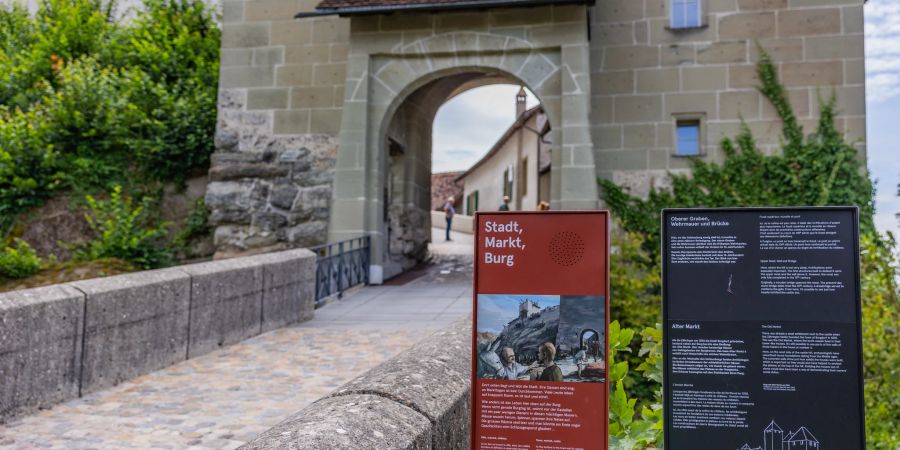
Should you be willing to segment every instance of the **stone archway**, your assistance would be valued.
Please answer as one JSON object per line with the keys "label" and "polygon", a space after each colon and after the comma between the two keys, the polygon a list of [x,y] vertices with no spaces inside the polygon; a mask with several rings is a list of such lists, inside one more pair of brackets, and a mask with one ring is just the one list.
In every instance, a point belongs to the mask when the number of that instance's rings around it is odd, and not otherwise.
{"label": "stone archway", "polygon": [[[410,186],[423,183],[422,174],[430,174],[430,141],[427,154],[415,153],[410,145],[387,139],[390,133],[405,129],[416,120],[431,123],[438,106],[467,87],[504,81],[526,85],[540,100],[550,120],[553,146],[551,161],[551,207],[555,209],[592,209],[598,207],[592,147],[588,125],[589,108],[588,55],[586,37],[582,46],[564,41],[572,36],[562,36],[555,45],[484,32],[461,31],[433,35],[406,42],[391,35],[367,34],[360,39],[351,38],[339,148],[335,173],[329,240],[339,240],[366,234],[372,236],[371,260],[373,265],[372,278],[375,282],[404,270],[406,263],[393,267],[389,232],[390,196],[387,191],[397,188],[390,181],[400,176],[410,204],[417,205],[420,197]],[[405,173],[391,173],[391,148],[395,149],[395,158],[402,146]],[[413,238],[408,256],[415,260],[417,239],[429,240],[430,235]],[[429,226],[430,218],[424,217],[425,222],[414,226]],[[423,135],[413,140],[423,143]]]}
{"label": "stone archway", "polygon": [[600,340],[600,334],[596,330],[590,329],[583,329],[579,335],[579,348],[583,349],[586,348],[586,344],[592,340]]}

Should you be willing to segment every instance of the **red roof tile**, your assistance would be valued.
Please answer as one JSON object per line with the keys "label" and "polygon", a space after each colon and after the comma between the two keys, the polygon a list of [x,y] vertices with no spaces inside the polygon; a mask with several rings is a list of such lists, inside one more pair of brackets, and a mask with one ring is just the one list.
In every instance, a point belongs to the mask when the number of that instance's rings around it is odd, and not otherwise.
{"label": "red roof tile", "polygon": [[[324,0],[317,5],[316,9],[321,10],[334,10],[350,8],[409,7],[418,7],[433,6],[438,7],[446,5],[459,4],[476,4],[482,2],[487,6],[497,1],[487,0]],[[534,4],[573,3],[573,0],[519,0],[507,2],[510,3],[520,3],[524,5]]]}
{"label": "red roof tile", "polygon": [[458,3],[471,0],[323,0],[317,7],[317,9],[328,9],[354,7],[398,6],[405,5],[443,4],[450,3]]}

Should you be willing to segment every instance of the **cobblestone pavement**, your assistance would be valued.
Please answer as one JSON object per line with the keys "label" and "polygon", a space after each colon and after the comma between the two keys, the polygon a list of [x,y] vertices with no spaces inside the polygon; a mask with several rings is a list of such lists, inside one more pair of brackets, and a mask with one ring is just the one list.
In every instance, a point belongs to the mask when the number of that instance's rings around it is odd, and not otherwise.
{"label": "cobblestone pavement", "polygon": [[55,449],[194,448],[235,448],[358,375],[403,351],[435,330],[471,313],[471,259],[442,255],[437,248],[435,262],[426,269],[391,285],[366,287],[318,310],[313,320],[299,325],[274,331],[119,385],[14,421],[0,427],[0,449],[51,448]]}

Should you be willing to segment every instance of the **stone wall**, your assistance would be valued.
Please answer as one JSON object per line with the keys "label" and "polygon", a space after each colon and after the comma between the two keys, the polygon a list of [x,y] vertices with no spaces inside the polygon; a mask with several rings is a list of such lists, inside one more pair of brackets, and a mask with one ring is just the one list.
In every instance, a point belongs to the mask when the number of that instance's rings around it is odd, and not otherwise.
{"label": "stone wall", "polygon": [[592,96],[591,127],[598,175],[631,187],[635,193],[645,195],[651,185],[666,185],[668,172],[684,171],[690,167],[690,158],[674,156],[674,128],[677,115],[686,114],[701,118],[702,148],[705,159],[717,161],[723,157],[719,144],[723,137],[736,137],[743,118],[764,150],[773,151],[779,148],[781,124],[773,107],[758,93],[755,66],[759,55],[757,43],[768,52],[776,64],[798,118],[808,134],[814,129],[821,97],[827,99],[833,90],[837,96],[837,127],[859,143],[861,158],[865,158],[865,123],[863,13],[863,0],[704,0],[706,25],[697,29],[669,30],[667,0],[611,0],[598,3],[592,12],[591,71]]}
{"label": "stone wall", "polygon": [[344,385],[328,396],[315,402],[240,448],[248,450],[279,449],[285,448],[318,450],[323,449],[468,449],[470,423],[471,317],[426,338],[411,349]]}
{"label": "stone wall", "polygon": [[[678,118],[700,119],[702,159],[721,161],[720,139],[737,135],[744,119],[765,151],[777,150],[782,127],[772,106],[756,91],[757,42],[772,55],[801,123],[810,132],[817,118],[820,99],[836,92],[838,108],[837,124],[865,155],[863,0],[704,0],[704,27],[676,31],[668,28],[668,0],[610,0],[591,6],[537,7],[427,13],[293,19],[295,12],[313,10],[319,0],[225,0],[222,48],[218,131],[207,197],[220,253],[255,251],[372,235],[372,265],[381,266],[389,251],[383,194],[387,175],[384,124],[395,112],[395,104],[425,84],[466,71],[484,75],[482,83],[505,81],[528,84],[543,103],[553,123],[554,156],[547,188],[554,208],[587,209],[598,207],[595,177],[603,177],[628,186],[637,194],[646,194],[651,186],[666,187],[669,173],[689,170],[691,158],[674,155],[675,125]],[[461,91],[477,85],[461,82],[455,87]]]}
{"label": "stone wall", "polygon": [[305,247],[323,243],[326,239],[333,174],[337,146],[336,137],[326,134],[282,135],[273,134],[273,112],[255,112],[247,109],[248,96],[254,95],[246,90],[220,90],[219,112],[216,139],[216,151],[213,155],[205,200],[211,211],[210,224],[215,226],[214,239],[218,255],[278,250],[290,247]]}
{"label": "stone wall", "polygon": [[219,105],[216,143],[206,200],[212,211],[211,223],[216,226],[215,243],[220,253],[233,254],[321,244],[326,240],[328,215],[342,105],[350,21],[334,17],[294,20],[294,13],[313,9],[319,0],[224,0]]}
{"label": "stone wall", "polygon": [[100,390],[273,329],[312,318],[314,307],[316,256],[306,249],[149,271],[0,294],[0,421]]}

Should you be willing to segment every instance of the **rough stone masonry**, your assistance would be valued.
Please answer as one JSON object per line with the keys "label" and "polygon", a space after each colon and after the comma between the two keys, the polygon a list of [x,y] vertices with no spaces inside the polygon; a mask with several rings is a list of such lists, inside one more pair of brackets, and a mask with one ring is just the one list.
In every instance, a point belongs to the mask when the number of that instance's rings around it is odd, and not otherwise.
{"label": "rough stone masonry", "polygon": [[271,134],[273,116],[267,112],[245,111],[247,91],[237,90],[221,90],[219,98],[219,113],[216,137],[216,152],[213,156],[205,202],[211,209],[210,223],[216,227],[214,239],[219,252],[242,252],[247,250],[268,251],[291,247],[305,247],[324,242],[326,237],[334,162],[337,147],[336,138],[326,135],[281,136]]}
{"label": "rough stone masonry", "polygon": [[[445,11],[434,8],[416,13],[387,12],[365,15],[331,15],[294,19],[295,13],[315,11],[321,0],[224,0],[218,131],[207,197],[220,253],[306,245],[365,233],[373,235],[373,263],[389,254],[388,229],[396,218],[382,206],[395,203],[383,195],[384,180],[391,171],[385,124],[396,116],[397,107],[428,82],[467,74],[452,95],[488,83],[524,83],[539,96],[552,124],[551,196],[559,206],[597,207],[595,178],[612,179],[639,194],[667,185],[668,173],[688,171],[691,157],[675,155],[675,129],[680,120],[699,122],[701,160],[721,161],[720,139],[735,136],[745,121],[764,151],[777,151],[781,128],[776,112],[756,89],[755,63],[760,59],[757,44],[770,53],[801,124],[809,131],[816,125],[820,101],[835,92],[839,114],[835,123],[865,155],[863,0],[710,0],[702,2],[701,25],[682,29],[670,28],[670,0],[611,0],[562,5],[552,0],[527,0],[528,7]],[[378,4],[406,3],[402,0],[387,0]],[[428,171],[424,164],[413,171]]]}

